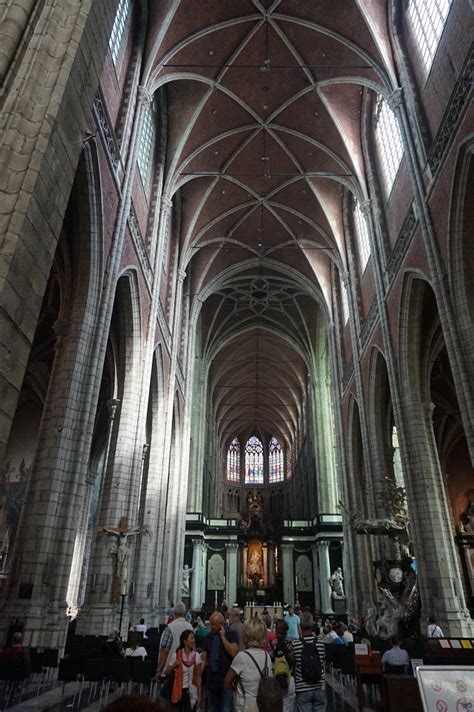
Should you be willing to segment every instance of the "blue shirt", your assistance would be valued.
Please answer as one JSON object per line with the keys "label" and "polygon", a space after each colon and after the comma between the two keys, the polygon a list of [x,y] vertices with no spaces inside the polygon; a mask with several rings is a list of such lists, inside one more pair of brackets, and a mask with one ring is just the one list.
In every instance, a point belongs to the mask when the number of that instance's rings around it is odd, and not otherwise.
{"label": "blue shirt", "polygon": [[295,639],[299,638],[298,626],[300,625],[300,619],[298,615],[294,614],[285,613],[284,619],[288,626],[287,638],[291,639]]}

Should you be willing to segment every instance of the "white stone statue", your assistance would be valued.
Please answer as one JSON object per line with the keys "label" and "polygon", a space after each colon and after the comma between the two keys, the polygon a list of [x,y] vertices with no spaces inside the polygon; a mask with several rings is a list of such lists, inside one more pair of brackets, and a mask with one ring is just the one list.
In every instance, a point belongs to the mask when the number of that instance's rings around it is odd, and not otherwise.
{"label": "white stone statue", "polygon": [[338,567],[329,579],[329,583],[331,587],[332,591],[332,599],[344,599],[345,595],[343,585],[343,576],[341,567]]}
{"label": "white stone statue", "polygon": [[189,568],[188,564],[185,564],[182,571],[182,580],[181,593],[182,597],[190,597],[190,577],[193,570]]}

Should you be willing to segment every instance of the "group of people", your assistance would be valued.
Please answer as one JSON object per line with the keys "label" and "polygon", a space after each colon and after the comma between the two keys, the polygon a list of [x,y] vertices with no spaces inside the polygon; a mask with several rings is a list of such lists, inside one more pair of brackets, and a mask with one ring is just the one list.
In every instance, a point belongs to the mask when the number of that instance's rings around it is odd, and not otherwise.
{"label": "group of people", "polygon": [[[161,695],[186,712],[191,712],[192,708],[205,706],[208,712],[251,712],[258,709],[257,698],[263,694],[261,680],[275,677],[273,693],[282,712],[306,712],[326,710],[326,697],[324,671],[325,647],[311,613],[296,615],[290,606],[283,619],[275,621],[265,612],[242,623],[239,611],[232,609],[226,616],[216,611],[210,616],[208,630],[200,619],[194,629],[185,616],[186,610],[183,603],[174,607],[174,619],[167,625],[161,637],[156,676],[161,685]],[[201,650],[196,650],[196,640]]]}

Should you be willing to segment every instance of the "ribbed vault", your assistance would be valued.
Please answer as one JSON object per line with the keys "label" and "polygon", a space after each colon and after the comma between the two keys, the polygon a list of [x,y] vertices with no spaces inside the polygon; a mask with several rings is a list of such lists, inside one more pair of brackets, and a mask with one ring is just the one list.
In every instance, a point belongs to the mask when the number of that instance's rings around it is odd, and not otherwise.
{"label": "ribbed vault", "polygon": [[145,83],[151,91],[165,85],[168,110],[168,137],[164,191],[168,198],[180,191],[181,218],[180,239],[181,266],[188,273],[193,298],[203,303],[201,315],[203,351],[210,364],[210,391],[221,443],[238,434],[244,437],[253,430],[267,439],[273,433],[289,443],[294,443],[307,374],[313,362],[315,323],[318,312],[331,319],[331,264],[342,272],[347,269],[342,206],[347,190],[361,200],[366,196],[361,143],[361,113],[367,91],[389,95],[394,87],[387,14],[391,4],[369,1],[325,0],[317,3],[298,0],[201,0],[197,3],[172,1],[152,4]]}

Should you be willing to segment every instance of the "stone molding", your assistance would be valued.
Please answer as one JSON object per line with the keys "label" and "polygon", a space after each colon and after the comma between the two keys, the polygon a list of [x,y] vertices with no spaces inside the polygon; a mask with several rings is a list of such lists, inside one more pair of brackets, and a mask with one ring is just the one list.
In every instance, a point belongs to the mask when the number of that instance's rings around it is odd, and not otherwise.
{"label": "stone molding", "polygon": [[157,314],[158,321],[163,338],[168,351],[170,351],[171,341],[171,335],[167,319],[163,310],[161,300],[158,305]]}
{"label": "stone molding", "polygon": [[94,98],[93,108],[93,112],[99,128],[106,150],[110,162],[114,173],[116,173],[118,169],[120,161],[120,156],[119,151],[113,130],[112,129],[106,109],[99,94]]}
{"label": "stone molding", "polygon": [[412,203],[407,214],[389,259],[387,266],[387,273],[391,284],[397,274],[404,257],[407,251],[414,234],[417,221]]}
{"label": "stone molding", "polygon": [[354,373],[354,362],[353,355],[345,366],[342,375],[342,389],[344,392],[346,388]]}
{"label": "stone molding", "polygon": [[472,92],[474,59],[474,52],[471,52],[461,73],[456,83],[436,137],[433,143],[429,164],[433,175],[437,172],[450,145],[455,133],[464,109],[469,104],[468,100]]}
{"label": "stone molding", "polygon": [[379,316],[377,302],[375,297],[371,305],[363,324],[360,333],[360,337],[361,349],[363,349],[368,339]]}
{"label": "stone molding", "polygon": [[130,207],[130,212],[128,218],[128,223],[133,243],[142,271],[148,290],[151,294],[152,284],[153,272],[140,228],[136,216],[133,204]]}

